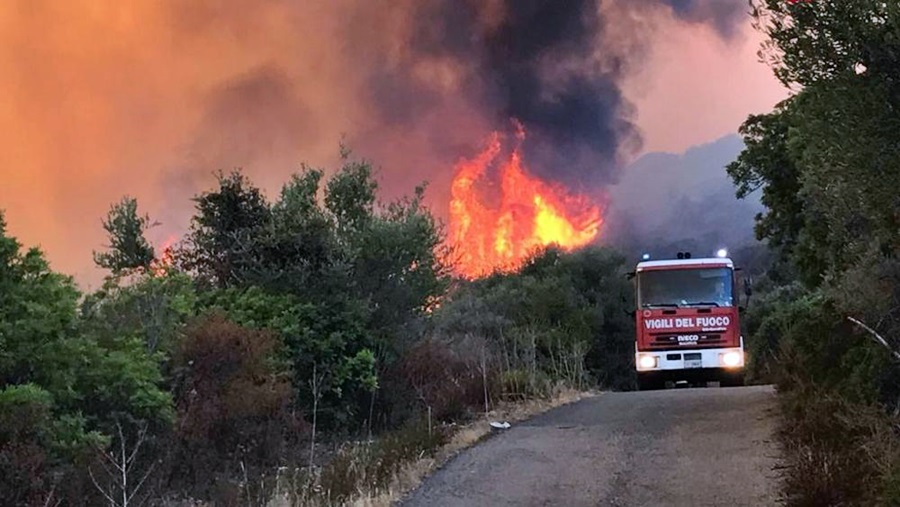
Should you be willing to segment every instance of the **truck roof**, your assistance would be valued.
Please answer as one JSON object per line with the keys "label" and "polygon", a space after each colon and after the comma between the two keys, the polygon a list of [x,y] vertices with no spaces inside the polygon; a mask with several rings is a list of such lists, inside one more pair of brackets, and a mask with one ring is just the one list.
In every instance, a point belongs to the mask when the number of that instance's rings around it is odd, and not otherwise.
{"label": "truck roof", "polygon": [[733,261],[729,258],[698,258],[696,259],[677,259],[644,261],[637,264],[637,271],[641,271],[647,269],[651,269],[689,267],[724,267],[733,268]]}

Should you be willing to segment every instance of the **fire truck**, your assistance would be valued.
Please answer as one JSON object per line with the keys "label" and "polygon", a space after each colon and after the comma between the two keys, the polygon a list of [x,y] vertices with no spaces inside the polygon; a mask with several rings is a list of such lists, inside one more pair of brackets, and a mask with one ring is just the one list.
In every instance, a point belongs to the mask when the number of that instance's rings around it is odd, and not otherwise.
{"label": "fire truck", "polygon": [[[708,258],[691,258],[690,252],[679,252],[676,259],[650,260],[646,253],[631,274],[635,284],[636,306],[634,313],[636,321],[635,364],[640,390],[662,389],[670,384],[695,384],[719,381],[721,387],[743,385],[745,358],[743,339],[740,328],[736,270],[725,249]],[[747,282],[745,292],[749,298],[750,288]]]}

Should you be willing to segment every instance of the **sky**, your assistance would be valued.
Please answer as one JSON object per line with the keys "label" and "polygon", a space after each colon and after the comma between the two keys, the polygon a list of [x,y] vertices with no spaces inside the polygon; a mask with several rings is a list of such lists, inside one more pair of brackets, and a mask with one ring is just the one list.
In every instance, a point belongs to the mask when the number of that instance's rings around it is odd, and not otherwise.
{"label": "sky", "polygon": [[776,103],[788,97],[788,92],[777,80],[768,67],[758,61],[757,53],[764,38],[751,27],[748,18],[741,23],[740,32],[731,40],[723,40],[714,36],[708,27],[682,26],[666,32],[654,40],[653,49],[646,67],[630,79],[624,87],[637,108],[637,122],[645,137],[646,143],[641,153],[661,151],[680,153],[691,147],[737,132],[739,126],[749,115],[769,112]]}
{"label": "sky", "polygon": [[[342,139],[359,155],[376,162],[386,196],[408,193],[422,180],[428,180],[430,204],[439,216],[444,215],[454,162],[475,154],[504,113],[534,117],[537,139],[554,151],[554,125],[549,123],[542,137],[541,112],[559,122],[554,110],[535,112],[535,104],[518,100],[504,80],[520,77],[498,60],[491,44],[478,45],[461,36],[460,26],[495,34],[497,25],[528,39],[535,23],[509,15],[505,0],[490,0],[453,26],[438,0],[431,18],[416,10],[415,0],[397,0],[386,10],[379,3],[348,0],[297,2],[278,0],[250,4],[244,0],[206,1],[10,0],[0,3],[0,158],[0,203],[10,232],[26,245],[43,248],[55,269],[73,275],[85,289],[98,286],[101,275],[92,265],[92,251],[104,247],[101,219],[112,204],[126,194],[137,198],[142,211],[161,223],[148,234],[155,244],[186,229],[192,209],[190,197],[212,185],[215,171],[242,167],[271,197],[302,163],[331,168],[336,164]],[[597,21],[604,29],[586,34],[575,57],[533,66],[541,95],[573,75],[586,84],[588,97],[602,89],[618,137],[621,121],[634,127],[642,142],[615,137],[612,153],[594,153],[590,138],[581,147],[599,176],[581,170],[585,160],[564,163],[548,157],[546,175],[574,185],[604,185],[642,154],[656,151],[679,152],[736,132],[748,114],[765,112],[788,94],[755,55],[761,40],[744,16],[723,25],[700,0],[690,13],[671,8],[665,0],[627,3],[605,2]],[[422,34],[440,33],[455,44],[431,48]],[[563,51],[568,41],[552,40]]]}

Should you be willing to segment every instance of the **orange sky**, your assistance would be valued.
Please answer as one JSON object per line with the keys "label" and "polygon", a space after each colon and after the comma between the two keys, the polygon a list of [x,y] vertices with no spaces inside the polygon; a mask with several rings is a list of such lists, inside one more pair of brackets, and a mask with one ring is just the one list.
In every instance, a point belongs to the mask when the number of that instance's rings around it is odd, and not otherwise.
{"label": "orange sky", "polygon": [[707,27],[674,23],[656,40],[647,65],[631,76],[624,86],[627,95],[637,108],[637,121],[645,136],[644,152],[657,151],[681,152],[690,146],[710,141],[729,134],[733,134],[749,114],[769,112],[778,101],[787,97],[787,91],[776,79],[768,67],[758,61],[756,54],[763,37],[751,28],[748,20],[742,32],[732,40],[723,40],[714,36]]}
{"label": "orange sky", "polygon": [[[242,165],[271,196],[299,164],[333,165],[341,135],[346,135],[353,148],[384,167],[388,191],[406,192],[427,176],[437,201],[447,194],[450,160],[472,153],[436,153],[428,140],[440,135],[446,146],[469,147],[492,128],[466,98],[454,93],[461,70],[443,61],[418,61],[415,77],[447,97],[436,108],[418,118],[414,126],[380,124],[373,113],[363,69],[405,58],[400,36],[409,25],[402,7],[415,0],[398,0],[390,13],[352,0],[254,3],[251,10],[241,1],[194,0],[190,2],[86,0],[8,0],[0,3],[0,154],[0,204],[12,233],[27,245],[41,245],[56,269],[73,275],[87,288],[97,286],[101,275],[92,267],[91,252],[104,242],[100,221],[110,204],[126,194],[137,197],[142,209],[164,224],[150,234],[154,242],[183,230],[191,211],[190,195],[210,186],[213,171]],[[766,111],[785,94],[766,68],[755,60],[757,42],[747,26],[744,36],[725,43],[701,26],[680,24],[660,14],[648,52],[625,83],[625,94],[636,105],[636,117],[645,139],[644,151],[678,150],[734,132],[748,113]]]}

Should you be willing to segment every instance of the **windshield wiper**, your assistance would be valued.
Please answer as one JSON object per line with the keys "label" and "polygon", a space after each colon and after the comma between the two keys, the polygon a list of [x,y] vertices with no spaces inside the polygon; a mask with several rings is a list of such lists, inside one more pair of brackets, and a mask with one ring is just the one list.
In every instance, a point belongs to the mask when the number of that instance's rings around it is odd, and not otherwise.
{"label": "windshield wiper", "polygon": [[643,304],[642,307],[645,308],[661,307],[672,308],[676,308],[680,305],[673,303],[649,303],[647,304]]}
{"label": "windshield wiper", "polygon": [[691,302],[689,303],[685,303],[685,306],[697,306],[701,305],[708,306],[714,306],[718,307],[722,305],[716,302]]}

